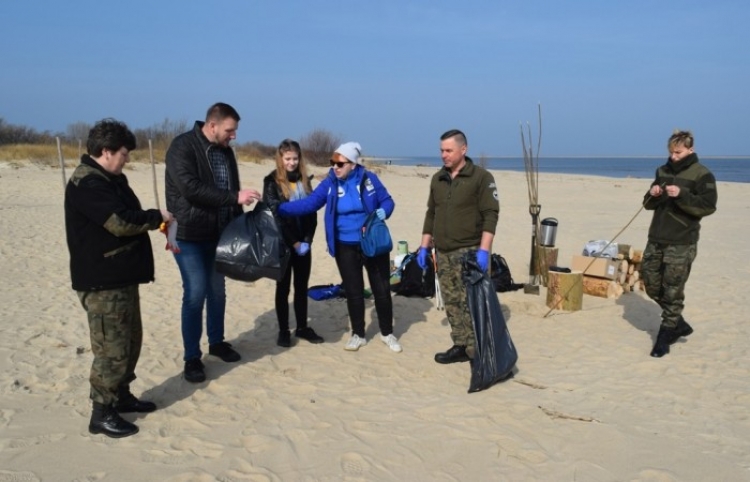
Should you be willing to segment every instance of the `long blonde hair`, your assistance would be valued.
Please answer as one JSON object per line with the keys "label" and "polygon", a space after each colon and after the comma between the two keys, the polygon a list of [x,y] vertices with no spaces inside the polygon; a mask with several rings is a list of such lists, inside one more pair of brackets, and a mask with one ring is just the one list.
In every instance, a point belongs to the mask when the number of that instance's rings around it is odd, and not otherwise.
{"label": "long blonde hair", "polygon": [[298,182],[302,183],[304,190],[308,194],[313,190],[307,172],[306,165],[303,159],[301,148],[298,142],[291,139],[284,139],[278,146],[276,154],[276,166],[275,181],[280,188],[285,199],[290,199],[291,195],[291,186],[287,176],[287,172],[283,163],[283,155],[287,152],[294,151],[298,156],[299,162],[297,168],[299,178]]}

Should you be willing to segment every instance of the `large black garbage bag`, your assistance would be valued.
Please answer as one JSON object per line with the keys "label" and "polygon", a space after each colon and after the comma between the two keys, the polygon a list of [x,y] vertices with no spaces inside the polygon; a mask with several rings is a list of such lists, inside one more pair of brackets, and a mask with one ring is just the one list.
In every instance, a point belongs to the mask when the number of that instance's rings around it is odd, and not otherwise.
{"label": "large black garbage bag", "polygon": [[272,212],[266,204],[258,203],[253,211],[247,212],[233,220],[223,231],[216,249],[216,267],[217,271],[232,279],[243,281],[253,281],[266,277],[277,281],[282,278],[288,264],[291,254],[283,239],[282,235]]}
{"label": "large black garbage bag", "polygon": [[462,279],[466,288],[466,294],[475,334],[475,353],[471,368],[471,377],[469,393],[483,390],[498,382],[507,378],[511,375],[518,358],[517,352],[511,338],[505,321],[494,285],[489,275],[480,269],[476,261],[476,251],[469,251],[462,258]]}

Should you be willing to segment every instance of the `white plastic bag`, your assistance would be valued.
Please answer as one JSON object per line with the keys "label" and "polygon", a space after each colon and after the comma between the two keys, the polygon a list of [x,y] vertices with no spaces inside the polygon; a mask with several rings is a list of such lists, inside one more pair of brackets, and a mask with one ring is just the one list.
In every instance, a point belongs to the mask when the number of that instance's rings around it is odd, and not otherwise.
{"label": "white plastic bag", "polygon": [[583,256],[602,257],[617,258],[618,252],[618,247],[617,243],[611,243],[607,240],[592,240],[586,243],[582,252]]}

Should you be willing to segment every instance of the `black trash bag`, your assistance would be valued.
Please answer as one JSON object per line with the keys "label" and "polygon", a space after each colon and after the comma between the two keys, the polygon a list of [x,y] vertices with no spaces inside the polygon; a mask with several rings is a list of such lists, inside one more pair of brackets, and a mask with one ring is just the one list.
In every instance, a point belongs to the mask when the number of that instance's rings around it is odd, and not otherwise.
{"label": "black trash bag", "polygon": [[472,320],[475,336],[475,354],[471,364],[471,377],[469,393],[487,389],[492,385],[511,376],[518,358],[517,352],[511,338],[505,321],[494,285],[489,275],[480,269],[476,261],[476,250],[466,252],[462,259],[462,279],[466,288],[467,301]]}
{"label": "black trash bag", "polygon": [[217,271],[234,280],[247,281],[255,281],[261,278],[268,278],[278,281],[283,277],[292,254],[284,241],[281,231],[271,210],[265,203],[259,202],[253,211],[247,212],[233,220],[223,231],[217,246],[216,255],[216,267]]}

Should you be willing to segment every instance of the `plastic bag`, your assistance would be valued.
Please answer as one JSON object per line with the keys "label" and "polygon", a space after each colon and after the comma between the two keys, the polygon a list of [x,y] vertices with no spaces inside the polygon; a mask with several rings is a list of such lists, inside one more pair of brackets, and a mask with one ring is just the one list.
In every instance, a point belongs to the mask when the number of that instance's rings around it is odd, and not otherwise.
{"label": "plastic bag", "polygon": [[583,256],[602,257],[617,258],[618,252],[618,243],[611,243],[607,240],[592,240],[586,243],[582,252]]}
{"label": "plastic bag", "polygon": [[512,374],[518,358],[518,354],[510,336],[492,280],[486,272],[480,269],[476,261],[476,251],[472,250],[466,253],[462,259],[462,279],[466,288],[466,294],[475,334],[475,354],[471,366],[471,377],[469,393],[483,390],[500,381],[509,378]]}
{"label": "plastic bag", "polygon": [[266,204],[259,202],[253,211],[247,212],[233,220],[223,231],[216,250],[216,267],[217,271],[232,279],[243,281],[253,281],[266,277],[277,281],[282,278],[286,270],[291,254],[284,240],[273,214]]}
{"label": "plastic bag", "polygon": [[319,301],[344,297],[344,295],[341,284],[329,284],[327,285],[316,285],[308,287],[308,296],[314,300]]}

